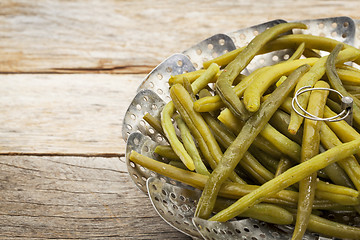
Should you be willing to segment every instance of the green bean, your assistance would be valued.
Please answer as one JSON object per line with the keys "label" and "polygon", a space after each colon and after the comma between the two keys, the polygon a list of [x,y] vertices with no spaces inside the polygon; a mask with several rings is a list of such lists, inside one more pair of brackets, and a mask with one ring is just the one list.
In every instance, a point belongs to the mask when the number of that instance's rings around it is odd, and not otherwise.
{"label": "green bean", "polygon": [[[205,158],[213,169],[214,169],[220,160],[223,154],[215,138],[200,113],[194,111],[193,106],[193,102],[189,94],[182,85],[176,84],[171,87],[170,92],[171,97],[178,111],[189,128],[192,134],[199,144],[200,149],[203,154]],[[230,178],[235,182],[246,183],[232,171]]]}
{"label": "green bean", "polygon": [[182,141],[185,148],[193,160],[195,167],[195,171],[198,173],[205,175],[210,175],[210,174],[206,167],[202,161],[202,160],[196,146],[190,131],[184,122],[178,114],[175,118],[175,120],[180,131]]}
{"label": "green bean", "polygon": [[181,161],[171,160],[168,164],[175,167],[183,169],[187,169],[187,168]]}
{"label": "green bean", "polygon": [[[246,218],[251,218],[270,223],[282,225],[288,225],[292,224],[293,220],[293,215],[288,211],[281,207],[271,204],[265,203],[261,203],[250,208],[240,215],[239,217]],[[220,211],[229,206],[235,201],[233,200],[222,198],[218,198],[215,205],[214,210],[216,212]]]}
{"label": "green bean", "polygon": [[[296,222],[294,231],[292,236],[292,240],[300,240],[302,239],[307,227],[310,215],[312,211],[312,204],[315,197],[315,192],[317,175],[316,171],[300,181],[299,184],[299,197]],[[319,153],[320,139],[320,127],[321,121],[316,121],[308,119],[305,119],[303,136],[301,150],[301,162],[304,162],[310,159]],[[319,91],[315,91],[311,93],[307,110],[312,115],[322,118],[325,104],[328,93],[328,91],[321,90]],[[329,86],[326,82],[320,81],[315,84],[315,88],[329,88]]]}
{"label": "green bean", "polygon": [[[325,74],[326,68],[325,66],[328,56],[326,56],[319,59],[314,65],[300,80],[296,87],[295,92],[299,90],[301,87],[308,86],[314,86],[317,81]],[[338,55],[336,59],[336,63],[341,63],[347,61],[356,59],[360,55],[359,51],[355,51],[354,48],[346,48],[341,51]],[[291,113],[291,118],[290,123],[288,129],[290,133],[295,134],[299,128],[303,121],[303,117],[299,115],[293,110]],[[309,96],[310,92],[305,92],[297,97],[298,101],[301,106],[306,108],[308,101]],[[298,111],[302,112],[299,108]]]}
{"label": "green bean", "polygon": [[360,228],[355,227],[342,224],[319,217],[312,214],[309,219],[308,230],[311,231],[319,233],[326,236],[339,238],[342,239],[360,239]]}
{"label": "green bean", "polygon": [[[200,112],[207,112],[217,110],[226,105],[222,102],[222,101],[219,95],[215,95],[215,96],[208,97],[199,99],[200,100],[195,101],[194,106],[195,111]],[[270,68],[268,67],[264,67],[257,69],[251,73],[239,82],[233,89],[238,97],[240,98],[244,92],[247,87],[263,72],[268,70]]]}
{"label": "green bean", "polygon": [[269,122],[273,127],[286,136],[293,141],[299,144],[302,142],[303,128],[300,128],[298,132],[294,135],[289,133],[287,129],[290,121],[290,115],[281,110],[277,110],[272,117],[269,121]]}
{"label": "green bean", "polygon": [[210,176],[204,189],[196,210],[195,215],[201,218],[206,218],[210,215],[221,184],[227,179],[229,175],[237,165],[256,137],[261,131],[273,114],[285,99],[297,82],[298,78],[307,71],[309,67],[308,65],[304,65],[293,72],[284,83],[280,85],[262,105],[258,112],[257,112],[247,121],[234,141],[225,152],[221,160]]}
{"label": "green bean", "polygon": [[[330,38],[312,35],[304,34],[290,34],[281,36],[274,40],[270,42],[263,48],[261,52],[264,53],[272,51],[286,48],[290,48],[294,49],[302,43],[304,42],[307,48],[328,51],[326,52],[330,52],[334,49],[337,44],[342,43],[338,41]],[[351,49],[359,54],[360,54],[360,50],[348,44],[344,44],[345,48]],[[358,65],[360,62],[360,58],[354,60]]]}
{"label": "green bean", "polygon": [[255,112],[260,108],[261,97],[272,84],[273,84],[281,77],[289,74],[297,68],[304,64],[314,65],[318,60],[317,58],[308,58],[306,59],[300,59],[291,61],[287,61],[279,63],[268,68],[268,70],[263,72],[253,81],[251,85],[248,86],[244,92],[244,103],[247,109],[251,112]]}
{"label": "green bean", "polygon": [[305,49],[303,53],[303,55],[307,58],[313,57],[320,58],[321,58],[321,55],[317,52],[312,49],[306,48]]}
{"label": "green bean", "polygon": [[274,178],[278,176],[293,166],[292,162],[287,158],[283,156],[282,156],[279,161],[276,171]]}
{"label": "green bean", "polygon": [[360,93],[360,86],[354,85],[346,85],[344,84],[345,89],[350,92],[355,93]]}
{"label": "green bean", "polygon": [[155,117],[148,113],[146,113],[143,117],[144,120],[152,127],[158,132],[162,135],[165,136],[165,135],[162,128],[161,123],[161,121]]}
{"label": "green bean", "polygon": [[170,102],[165,105],[161,113],[161,122],[163,130],[168,140],[174,151],[179,157],[186,167],[190,170],[194,170],[195,168],[194,162],[178,138],[176,134],[175,129],[171,121],[171,118],[175,111],[175,107],[174,103],[170,101]]}
{"label": "green bean", "polygon": [[211,81],[216,75],[219,71],[219,67],[216,63],[212,63],[204,73],[191,84],[193,91],[196,94],[202,89],[210,83]]}
{"label": "green bean", "polygon": [[342,83],[338,75],[336,70],[335,63],[337,57],[340,51],[343,46],[343,44],[338,44],[330,54],[326,63],[326,73],[330,83],[331,87],[339,92],[344,96],[353,98],[354,103],[353,106],[353,119],[359,126],[360,124],[360,100],[357,99],[347,92]]}
{"label": "green bean", "polygon": [[182,84],[184,77],[185,77],[191,82],[195,81],[195,80],[202,75],[205,71],[205,69],[201,69],[191,72],[187,72],[182,74],[174,75],[170,76],[169,80],[168,81],[170,86],[175,84],[178,83]]}
{"label": "green bean", "polygon": [[225,104],[235,115],[245,121],[249,116],[243,104],[237,96],[231,87],[234,80],[240,73],[248,64],[257,53],[265,44],[273,39],[278,35],[282,33],[286,32],[294,28],[306,28],[306,25],[301,23],[283,23],[270,28],[258,35],[248,44],[244,50],[239,53],[235,59],[226,66],[224,70],[220,75],[217,81],[216,88],[217,93]]}
{"label": "green bean", "polygon": [[[263,183],[273,178],[275,176],[259,163],[257,159],[252,156],[249,152],[246,152],[243,159],[239,163],[244,170],[260,183]],[[232,134],[228,129],[223,126],[213,118],[210,114],[204,113],[203,116],[205,120],[210,127],[214,133],[214,135],[223,146],[223,147],[228,148],[235,139],[235,135]]]}
{"label": "green bean", "polygon": [[[199,189],[203,189],[208,179],[208,176],[175,167],[165,163],[161,162],[155,160],[140,154],[134,151],[130,152],[130,160],[148,169],[158,173],[162,175],[184,183]],[[259,188],[260,187],[255,185],[241,184],[233,182],[225,181],[221,187],[219,192],[219,196],[234,199],[236,200],[243,196]],[[285,190],[281,190],[272,196],[265,199],[264,198],[264,202],[279,204],[289,207],[296,207],[298,199],[298,193],[293,191]],[[339,207],[340,205],[327,200],[315,200],[313,207],[315,209],[330,209]]]}
{"label": "green bean", "polygon": [[226,221],[238,215],[249,207],[258,203],[265,197],[273,194],[299,181],[310,174],[319,170],[334,162],[350,156],[360,151],[360,139],[358,139],[353,141],[340,145],[326,151],[326,152],[319,154],[314,157],[291,168],[282,174],[264,184],[257,189],[241,198],[234,204],[230,207],[218,213],[209,220],[214,221]]}
{"label": "green bean", "polygon": [[301,43],[296,50],[288,60],[295,60],[300,58],[305,50],[305,43]]}
{"label": "green bean", "polygon": [[238,54],[245,49],[245,45],[244,47],[241,47],[226,53],[218,57],[211,60],[210,60],[203,62],[203,66],[205,69],[209,67],[212,63],[215,63],[222,67],[226,66],[228,64],[235,59]]}
{"label": "green bean", "polygon": [[[352,181],[352,182],[355,186],[357,190],[360,190],[360,166],[357,160],[352,156],[350,157],[342,160],[338,162],[339,166],[343,169],[344,169],[347,174]],[[323,123],[321,126],[321,141],[322,145],[328,149],[329,149],[338,145],[342,144],[342,143],[336,135],[330,128],[327,124]]]}
{"label": "green bean", "polygon": [[157,154],[170,160],[174,160],[181,161],[177,154],[173,151],[172,147],[167,145],[159,145],[155,147],[154,152]]}
{"label": "green bean", "polygon": [[[262,131],[260,133],[261,136],[268,141],[278,150],[282,153],[288,156],[297,161],[301,160],[300,159],[300,146],[295,142],[286,137],[286,136],[278,131],[273,127],[269,124],[266,124]],[[225,125],[231,126],[231,129],[237,130],[236,133],[239,133],[241,128],[244,124],[241,120],[236,118],[228,109],[223,110],[218,117]],[[259,137],[255,137],[254,144],[259,143]]]}
{"label": "green bean", "polygon": [[280,159],[282,155],[276,158],[266,153],[260,148],[256,146],[250,146],[250,148],[249,150],[254,157],[255,155],[256,159],[258,159],[260,163],[266,167],[269,171],[275,174],[277,167],[279,163],[279,159]]}

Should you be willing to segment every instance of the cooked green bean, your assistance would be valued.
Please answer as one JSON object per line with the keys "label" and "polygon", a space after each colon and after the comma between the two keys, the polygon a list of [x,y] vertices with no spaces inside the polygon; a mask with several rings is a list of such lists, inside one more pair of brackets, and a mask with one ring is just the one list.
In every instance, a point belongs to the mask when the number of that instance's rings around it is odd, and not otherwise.
{"label": "cooked green bean", "polygon": [[[193,102],[189,94],[182,85],[176,84],[171,87],[170,92],[171,97],[178,111],[189,128],[192,134],[199,144],[200,149],[206,159],[212,168],[214,169],[220,160],[223,154],[215,138],[200,113],[194,111],[193,106]],[[235,182],[246,183],[232,171],[230,178]]]}
{"label": "cooked green bean", "polygon": [[244,46],[231,51],[224,54],[211,60],[210,60],[203,62],[203,66],[205,69],[209,67],[212,63],[215,63],[222,67],[224,67],[228,64],[235,59],[238,54],[245,49],[245,46]]}
{"label": "cooked green bean", "polygon": [[[357,190],[360,190],[360,166],[357,160],[352,156],[350,157],[342,160],[338,162],[339,166],[343,169],[344,169],[347,174],[352,181],[352,182],[355,186]],[[342,143],[336,135],[330,128],[327,124],[323,123],[321,126],[321,141],[322,145],[328,149],[329,149],[338,145],[342,144]]]}
{"label": "cooked green bean", "polygon": [[190,131],[184,122],[178,114],[176,117],[175,115],[175,120],[180,131],[182,141],[185,148],[190,156],[193,160],[196,172],[205,175],[211,175],[202,161],[201,157],[198,151]]}
{"label": "cooked green bean", "polygon": [[249,116],[243,104],[235,93],[231,86],[234,80],[260,50],[264,46],[270,41],[276,37],[280,34],[288,31],[294,28],[306,28],[306,25],[302,23],[282,23],[268,29],[258,35],[246,46],[244,50],[239,53],[236,58],[225,67],[223,72],[220,75],[217,81],[216,88],[217,93],[225,104],[235,115],[245,121]]}
{"label": "cooked green bean", "polygon": [[211,81],[216,75],[219,71],[219,67],[216,63],[212,63],[206,71],[194,81],[191,85],[194,93],[196,94],[202,89],[210,83]]}
{"label": "cooked green bean", "polygon": [[175,129],[172,123],[171,118],[175,111],[175,107],[174,103],[171,101],[165,105],[161,113],[161,124],[164,132],[168,140],[174,151],[179,157],[186,167],[190,170],[194,170],[195,168],[194,162],[178,138],[176,134]]}
{"label": "cooked green bean", "polygon": [[[261,136],[272,144],[278,150],[282,153],[288,156],[297,161],[300,161],[300,145],[288,138],[283,134],[269,124],[266,124],[262,131],[260,132],[260,136]],[[237,118],[227,109],[223,110],[218,117],[220,121],[221,121],[226,125],[231,127],[231,129],[237,130],[236,133],[237,135],[239,133],[241,128],[244,124],[241,120]],[[259,143],[259,137],[255,137],[254,144]]]}
{"label": "cooked green bean", "polygon": [[310,174],[319,170],[334,162],[350,156],[360,151],[360,139],[358,139],[353,141],[337,146],[328,150],[327,151],[316,156],[291,168],[282,174],[264,184],[257,189],[241,198],[234,204],[230,207],[218,213],[209,220],[214,221],[226,221],[238,215],[249,207],[257,203],[261,202],[264,197],[269,196],[299,181]]}
{"label": "cooked green bean", "polygon": [[343,239],[360,239],[360,228],[354,227],[328,220],[312,214],[309,219],[308,230],[319,233],[326,236],[338,238]]}
{"label": "cooked green bean", "polygon": [[273,114],[285,99],[289,93],[290,93],[297,82],[298,78],[307,71],[309,67],[307,64],[299,68],[292,73],[285,82],[275,89],[271,96],[264,102],[258,112],[257,112],[247,121],[234,141],[225,152],[221,160],[210,176],[204,189],[201,197],[198,203],[195,215],[201,218],[206,218],[210,215],[214,205],[216,197],[222,183],[227,179],[229,175],[237,165],[256,137],[261,131]]}
{"label": "cooked green bean", "polygon": [[326,65],[326,73],[331,87],[339,92],[344,96],[353,98],[353,119],[359,126],[360,124],[360,100],[357,99],[347,92],[342,83],[337,72],[335,64],[336,59],[340,51],[343,46],[343,44],[338,44],[330,54],[327,60]]}
{"label": "cooked green bean", "polygon": [[170,160],[176,160],[181,161],[177,154],[173,151],[172,147],[167,145],[158,145],[154,150],[155,153]]}
{"label": "cooked green bean", "polygon": [[289,61],[299,59],[302,55],[305,49],[305,43],[301,43],[296,50],[288,60],[291,60]]}
{"label": "cooked green bean", "polygon": [[283,156],[282,156],[279,161],[275,174],[274,178],[278,176],[293,166],[292,162],[287,158]]}
{"label": "cooked green bean", "polygon": [[308,64],[311,65],[315,64],[318,60],[317,58],[309,58],[305,59],[300,59],[291,61],[287,61],[279,63],[270,67],[267,71],[262,72],[252,83],[252,84],[248,86],[244,92],[244,103],[247,109],[251,112],[255,112],[260,108],[261,97],[269,87],[277,81],[281,76],[287,75],[293,71],[297,68],[304,64]]}
{"label": "cooked green bean", "polygon": [[186,77],[191,83],[197,79],[199,77],[205,72],[205,69],[202,69],[191,72],[187,72],[182,74],[174,75],[170,76],[169,80],[168,81],[170,86],[175,84],[178,83],[182,84],[184,77]]}
{"label": "cooked green bean", "polygon": [[[293,220],[293,215],[288,211],[281,207],[277,206],[273,204],[263,203],[254,206],[250,208],[240,215],[239,217],[256,219],[270,223],[284,225],[288,225],[292,224]],[[218,212],[226,208],[231,205],[235,201],[228,199],[222,198],[218,198],[213,211]]]}
{"label": "cooked green bean", "polygon": [[290,139],[294,141],[299,144],[302,142],[303,128],[300,128],[298,132],[294,135],[289,133],[287,129],[290,121],[290,115],[279,109],[279,110],[275,112],[271,119],[270,118],[269,122],[273,127],[286,136]]}
{"label": "cooked green bean", "polygon": [[[237,118],[231,113],[229,109],[225,109],[219,114],[218,118],[223,124],[235,134],[239,134],[240,131],[244,124],[242,121]],[[260,135],[258,135],[254,140],[253,145],[275,158],[279,158],[282,154],[272,143]]]}
{"label": "cooked green bean", "polygon": [[162,128],[161,123],[161,121],[155,117],[148,113],[146,113],[143,117],[144,120],[152,127],[158,132],[162,135],[165,136],[165,135]]}
{"label": "cooked green bean", "polygon": [[[337,44],[341,43],[341,42],[330,38],[312,35],[304,34],[290,34],[281,36],[270,42],[263,48],[261,52],[264,53],[272,51],[281,49],[288,48],[294,49],[302,43],[305,43],[306,47],[312,49],[322,50],[330,52],[334,49]],[[360,54],[360,50],[348,44],[344,44],[344,48],[348,48]],[[354,60],[358,65],[360,62],[360,58]]]}
{"label": "cooked green bean", "polygon": [[[200,100],[195,101],[194,105],[194,109],[198,112],[207,112],[217,110],[226,105],[222,102],[222,101],[219,95],[215,95],[215,96],[208,97],[199,99]],[[257,69],[251,73],[239,82],[233,89],[238,97],[240,98],[243,94],[245,90],[262,72],[266,71],[270,68],[268,67],[264,67]]]}
{"label": "cooked green bean", "polygon": [[[312,212],[312,206],[315,196],[317,173],[315,172],[299,181],[299,198],[297,210],[297,214],[295,228],[292,236],[292,240],[301,240],[306,230],[311,212]],[[322,122],[308,119],[305,119],[301,151],[301,162],[305,162],[315,156],[319,153],[320,139],[320,126]],[[322,118],[328,92],[328,91],[321,90],[312,92],[311,93],[307,110],[312,115]],[[329,88],[329,86],[326,82],[320,81],[315,84],[315,88]]]}
{"label": "cooked green bean", "polygon": [[[243,158],[239,163],[243,169],[260,183],[263,183],[273,178],[275,176],[257,161],[258,160],[252,156],[249,152],[246,152]],[[203,113],[203,117],[212,130],[216,139],[224,146],[222,147],[228,148],[235,139],[235,135],[233,134],[226,128],[214,119],[211,115],[207,113]]]}

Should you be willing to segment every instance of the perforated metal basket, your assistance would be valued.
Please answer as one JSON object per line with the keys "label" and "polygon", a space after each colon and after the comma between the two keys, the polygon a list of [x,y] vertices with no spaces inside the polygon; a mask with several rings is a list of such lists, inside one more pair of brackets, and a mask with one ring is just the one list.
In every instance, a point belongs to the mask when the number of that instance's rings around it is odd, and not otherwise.
{"label": "perforated metal basket", "polygon": [[[126,152],[126,159],[129,175],[139,189],[148,195],[154,207],[161,217],[169,224],[180,231],[194,238],[207,239],[287,239],[291,238],[292,227],[277,226],[252,219],[242,219],[225,223],[211,222],[193,217],[197,201],[200,196],[200,191],[151,171],[129,160],[129,154],[133,150],[162,162],[168,162],[168,160],[155,154],[153,150],[158,145],[167,145],[166,139],[142,119],[147,112],[158,118],[163,106],[170,100],[168,81],[171,75],[175,75],[200,69],[204,61],[210,60],[225,53],[247,44],[259,33],[270,27],[286,21],[282,20],[276,20],[225,34],[218,34],[206,39],[181,53],[175,54],[166,59],[150,72],[138,88],[137,93],[130,105],[124,117],[122,132],[123,138],[127,143]],[[294,33],[310,34],[332,38],[350,45],[360,48],[360,20],[354,20],[348,17],[336,17],[323,19],[304,20],[296,21],[306,23],[309,29],[303,30],[295,30]],[[244,71],[246,74],[260,67],[288,59],[291,54],[291,50],[281,50],[255,57]],[[331,217],[351,225],[360,225],[360,216],[339,213]],[[307,232],[303,239],[333,239]]]}

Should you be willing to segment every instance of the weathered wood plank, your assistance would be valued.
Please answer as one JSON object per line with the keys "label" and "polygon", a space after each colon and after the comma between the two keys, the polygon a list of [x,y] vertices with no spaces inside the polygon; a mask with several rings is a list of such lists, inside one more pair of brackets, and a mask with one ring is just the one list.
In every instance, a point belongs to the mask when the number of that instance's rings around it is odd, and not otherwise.
{"label": "weathered wood plank", "polygon": [[274,1],[262,0],[252,1],[248,0],[242,1],[231,0],[225,1],[194,1],[186,2],[178,0],[170,1],[121,1],[111,0],[65,1],[57,0],[44,2],[40,0],[29,1],[23,0],[3,0],[0,4],[0,72],[99,72],[104,71],[124,73],[147,73],[162,60],[174,53],[180,52],[200,41],[214,34],[231,32],[241,28],[280,18],[287,20],[308,19],[346,15],[355,18],[359,18],[360,1],[356,0],[332,1],[316,0],[310,1]]}
{"label": "weathered wood plank", "polygon": [[10,156],[0,156],[0,239],[122,239],[189,239],[169,226],[156,214],[147,196],[138,190],[127,175],[125,163],[117,158],[52,157]]}
{"label": "weathered wood plank", "polygon": [[145,76],[141,74],[134,75],[130,74],[123,75],[95,74],[14,74],[2,74],[0,80],[0,153],[14,152],[37,153],[79,153],[83,154],[124,153],[125,145],[121,135],[123,117],[131,101],[135,95],[136,89]]}

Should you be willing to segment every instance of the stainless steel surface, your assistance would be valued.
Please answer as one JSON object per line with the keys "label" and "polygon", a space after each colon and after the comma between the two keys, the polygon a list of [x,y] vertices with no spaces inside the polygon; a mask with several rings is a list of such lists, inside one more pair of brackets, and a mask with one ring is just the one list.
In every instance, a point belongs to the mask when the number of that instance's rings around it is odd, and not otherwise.
{"label": "stainless steel surface", "polygon": [[[192,71],[200,68],[203,62],[248,43],[255,36],[267,28],[285,21],[280,19],[226,34],[218,34],[203,41],[180,54],[175,54],[162,62],[147,76],[139,87],[138,92],[125,115],[123,126],[123,137],[127,141],[126,158],[129,174],[136,185],[144,192],[149,191],[149,196],[156,210],[163,219],[178,230],[195,238],[200,237],[207,239],[288,239],[292,231],[292,227],[279,227],[250,219],[224,223],[212,222],[196,218],[192,218],[196,203],[200,195],[200,191],[188,187],[146,169],[130,161],[128,156],[132,150],[166,163],[167,159],[161,158],[152,152],[157,144],[166,144],[166,140],[146,123],[142,118],[147,111],[157,118],[166,101],[170,101],[168,81],[170,76]],[[354,46],[359,47],[360,43],[360,21],[345,17],[338,17],[334,18],[306,20],[300,20],[310,27],[306,30],[295,30],[294,33],[301,33],[329,37]],[[290,57],[292,51],[283,51],[255,57],[248,67],[245,72],[250,71],[265,65],[271,65],[277,62],[285,60]],[[360,222],[358,217],[351,218],[349,215],[333,214],[332,219],[340,218],[347,223],[351,224]],[[327,237],[308,234],[306,239],[329,239]],[[145,185],[148,180],[148,191]]]}

